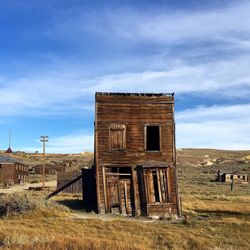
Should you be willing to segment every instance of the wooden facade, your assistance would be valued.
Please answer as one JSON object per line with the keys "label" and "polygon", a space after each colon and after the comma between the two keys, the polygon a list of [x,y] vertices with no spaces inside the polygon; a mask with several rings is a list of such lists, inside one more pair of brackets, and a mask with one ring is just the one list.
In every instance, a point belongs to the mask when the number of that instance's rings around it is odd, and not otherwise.
{"label": "wooden facade", "polygon": [[176,170],[174,104],[174,94],[107,93],[96,93],[95,112],[95,163],[97,202],[98,213],[118,213],[131,215],[162,216],[169,214],[174,214],[179,215],[180,211],[178,199],[178,194]]}
{"label": "wooden facade", "polygon": [[19,184],[27,182],[29,179],[29,167],[26,165],[16,161],[15,159],[8,157],[3,156],[5,157],[0,156],[0,185],[8,187],[9,186],[15,184]]}

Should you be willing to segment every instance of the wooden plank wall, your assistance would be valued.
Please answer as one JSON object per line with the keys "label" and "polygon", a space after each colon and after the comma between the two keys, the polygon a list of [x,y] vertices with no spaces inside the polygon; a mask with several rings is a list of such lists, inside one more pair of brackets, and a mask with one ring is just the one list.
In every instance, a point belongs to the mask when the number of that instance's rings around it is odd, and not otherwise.
{"label": "wooden plank wall", "polygon": [[13,185],[16,181],[15,170],[15,163],[9,164],[3,164],[5,163],[1,164],[0,169],[0,183],[3,184],[13,183]]}
{"label": "wooden plank wall", "polygon": [[1,164],[0,165],[0,184],[4,184],[2,185],[9,184],[19,184],[19,180],[21,180],[23,183],[28,181],[29,180],[28,176],[29,178],[28,166],[23,164],[17,163],[3,163]]}
{"label": "wooden plank wall", "polygon": [[[57,188],[59,188],[68,183],[79,176],[80,174],[81,176],[81,172],[58,172],[57,177]],[[67,193],[73,193],[77,194],[78,193],[82,193],[82,179],[79,180],[70,186],[64,189],[62,192]]]}
{"label": "wooden plank wall", "polygon": [[[174,128],[173,105],[174,100],[173,96],[133,96],[127,95],[123,96],[115,95],[96,95],[95,142],[95,162],[97,173],[98,208],[100,213],[105,213],[104,200],[104,194],[103,171],[102,169],[105,164],[112,164],[121,166],[129,166],[134,167],[141,163],[148,161],[174,162],[174,154],[173,150],[174,146],[174,138],[173,134]],[[161,128],[161,152],[149,152],[145,151],[145,139],[144,137],[145,125],[159,125]],[[110,147],[109,132],[111,124],[124,124],[126,127],[126,150],[112,151]],[[176,210],[176,197],[174,171],[171,171],[170,177],[172,194],[173,210]],[[135,183],[135,199],[137,211],[140,210],[140,204],[138,184],[137,175],[134,175]]]}

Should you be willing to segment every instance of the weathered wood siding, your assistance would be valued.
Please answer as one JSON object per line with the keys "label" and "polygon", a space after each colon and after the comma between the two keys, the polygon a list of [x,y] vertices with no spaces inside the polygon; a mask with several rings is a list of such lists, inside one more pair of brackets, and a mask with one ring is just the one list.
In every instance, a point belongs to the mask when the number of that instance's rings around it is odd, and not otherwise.
{"label": "weathered wood siding", "polygon": [[16,183],[15,167],[15,163],[7,164],[3,164],[5,163],[1,164],[0,169],[0,183],[3,184],[12,184]]}
{"label": "weathered wood siding", "polygon": [[[63,186],[76,178],[82,174],[81,172],[58,172],[57,177],[57,188],[59,188]],[[62,192],[67,193],[82,193],[82,179],[81,179],[76,182],[63,190]]]}
{"label": "weathered wood siding", "polygon": [[29,176],[28,170],[28,166],[22,164],[16,163],[0,163],[0,184],[6,185],[9,184],[19,184],[20,181],[23,182],[23,183],[28,181],[29,180],[28,176]]}
{"label": "weathered wood siding", "polygon": [[[174,106],[174,97],[170,95],[168,96],[154,96],[114,95],[104,95],[96,93],[95,136],[95,159],[97,186],[98,204],[98,209],[100,213],[105,213],[105,191],[103,171],[103,167],[112,165],[122,167],[128,166],[133,167],[132,173],[134,184],[133,188],[134,192],[136,214],[141,214],[139,191],[138,176],[136,170],[136,166],[141,163],[148,161],[155,161],[168,162],[172,163],[170,179],[171,183],[172,211],[176,211],[176,189],[174,165],[175,158],[174,151],[174,118],[173,114]],[[112,150],[110,146],[110,125],[117,124],[125,125],[126,129],[126,148],[122,150]],[[145,125],[155,125],[160,126],[160,151],[154,152],[145,151]]]}
{"label": "weathered wood siding", "polygon": [[[125,96],[100,96],[96,95],[96,123],[97,141],[98,145],[97,150],[98,158],[104,163],[123,164],[127,164],[144,162],[148,160],[167,161],[173,161],[173,97],[165,96],[161,97]],[[126,150],[122,151],[111,151],[109,143],[109,126],[113,123],[122,124],[126,124]],[[161,144],[161,152],[149,152],[145,151],[145,139],[144,132],[146,125],[157,125],[161,126],[161,133],[162,137]]]}

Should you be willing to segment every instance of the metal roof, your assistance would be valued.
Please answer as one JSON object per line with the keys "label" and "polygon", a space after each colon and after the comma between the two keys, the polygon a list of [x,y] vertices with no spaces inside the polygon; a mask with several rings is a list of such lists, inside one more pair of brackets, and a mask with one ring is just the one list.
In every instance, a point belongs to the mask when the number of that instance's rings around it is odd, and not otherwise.
{"label": "metal roof", "polygon": [[5,163],[17,163],[25,165],[26,164],[24,164],[18,160],[14,158],[8,156],[0,155],[0,164]]}
{"label": "metal roof", "polygon": [[18,161],[16,159],[6,156],[0,156],[0,164],[3,163],[17,163]]}

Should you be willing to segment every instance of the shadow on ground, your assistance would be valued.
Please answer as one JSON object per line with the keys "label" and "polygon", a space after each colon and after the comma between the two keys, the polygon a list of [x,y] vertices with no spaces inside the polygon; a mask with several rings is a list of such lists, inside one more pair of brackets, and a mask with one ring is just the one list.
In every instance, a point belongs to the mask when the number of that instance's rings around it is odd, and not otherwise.
{"label": "shadow on ground", "polygon": [[63,200],[57,201],[58,203],[68,207],[69,208],[73,210],[84,211],[87,209],[84,207],[83,200],[81,199],[65,199]]}

